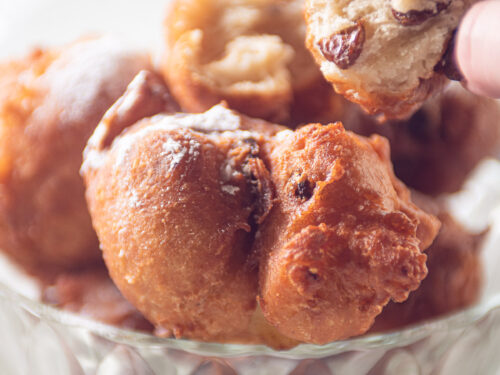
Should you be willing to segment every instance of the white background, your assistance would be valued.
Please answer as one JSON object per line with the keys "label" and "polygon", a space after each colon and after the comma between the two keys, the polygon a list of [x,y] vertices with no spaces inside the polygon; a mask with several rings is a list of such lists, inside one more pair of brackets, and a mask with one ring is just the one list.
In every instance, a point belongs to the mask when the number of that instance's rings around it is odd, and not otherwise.
{"label": "white background", "polygon": [[83,35],[98,33],[110,32],[128,40],[134,46],[146,48],[158,48],[161,44],[163,33],[162,24],[168,0],[19,0],[0,0],[0,59],[24,55],[31,46],[39,46],[56,45],[70,42]]}

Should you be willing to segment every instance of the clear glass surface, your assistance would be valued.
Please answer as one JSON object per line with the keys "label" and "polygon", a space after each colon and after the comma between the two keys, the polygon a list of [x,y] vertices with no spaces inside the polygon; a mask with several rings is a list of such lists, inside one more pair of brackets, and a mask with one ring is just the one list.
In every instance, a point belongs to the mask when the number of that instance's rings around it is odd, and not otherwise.
{"label": "clear glass surface", "polygon": [[244,374],[294,375],[305,374],[312,375],[395,374],[412,375],[437,374],[448,375],[495,374],[500,365],[500,357],[497,353],[500,342],[500,295],[489,298],[476,306],[456,314],[395,332],[368,336],[332,343],[322,346],[302,345],[287,351],[275,351],[265,346],[218,344],[159,338],[149,335],[111,327],[56,309],[20,295],[5,285],[0,285],[0,362],[2,366],[2,374],[78,375],[151,374],[201,375]]}
{"label": "clear glass surface", "polygon": [[[275,351],[265,346],[217,344],[160,338],[104,325],[39,303],[30,281],[14,274],[0,262],[0,375],[153,375],[232,375],[236,374],[279,375],[380,375],[480,375],[499,374],[500,362],[500,277],[500,251],[496,251],[500,242],[500,163],[491,161],[478,172],[464,192],[450,198],[449,202],[456,216],[471,227],[478,229],[490,224],[490,233],[483,252],[486,268],[485,293],[480,303],[467,310],[392,333],[371,335],[333,343],[324,346],[302,345],[287,351]],[[84,2],[71,0],[0,0],[0,58],[23,55],[32,45],[57,45],[71,41],[85,34],[112,32],[140,47],[159,50],[163,37],[161,23],[168,0],[151,0],[139,2],[89,0]]]}

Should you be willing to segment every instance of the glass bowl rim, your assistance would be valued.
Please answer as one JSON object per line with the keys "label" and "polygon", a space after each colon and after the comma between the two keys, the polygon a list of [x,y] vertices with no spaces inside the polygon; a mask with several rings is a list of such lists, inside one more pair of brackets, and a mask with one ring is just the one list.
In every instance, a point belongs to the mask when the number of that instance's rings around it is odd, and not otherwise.
{"label": "glass bowl rim", "polygon": [[289,350],[276,350],[264,345],[258,345],[215,343],[200,342],[192,340],[157,337],[153,335],[107,325],[73,313],[59,309],[22,295],[13,290],[5,284],[0,283],[0,297],[28,311],[39,319],[85,330],[118,344],[125,344],[136,348],[175,349],[202,356],[227,358],[234,357],[259,356],[268,356],[286,359],[322,358],[348,351],[364,351],[382,348],[389,348],[409,345],[434,333],[446,331],[453,329],[464,329],[484,318],[491,312],[500,308],[500,293],[481,299],[476,305],[445,316],[406,327],[399,330],[383,333],[375,333],[323,345],[301,344]]}

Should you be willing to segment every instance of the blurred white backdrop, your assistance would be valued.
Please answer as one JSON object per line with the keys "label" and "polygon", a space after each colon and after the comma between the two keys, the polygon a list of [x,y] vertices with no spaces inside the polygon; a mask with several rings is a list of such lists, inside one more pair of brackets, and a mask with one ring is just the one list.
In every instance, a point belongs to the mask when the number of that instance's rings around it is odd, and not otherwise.
{"label": "blurred white backdrop", "polygon": [[160,45],[162,38],[162,24],[168,0],[147,0],[143,1],[131,0],[5,0],[0,0],[0,59],[24,55],[33,46],[42,46],[57,45],[73,41],[83,35],[107,33],[112,33],[130,42],[132,46],[141,48],[156,48]]}

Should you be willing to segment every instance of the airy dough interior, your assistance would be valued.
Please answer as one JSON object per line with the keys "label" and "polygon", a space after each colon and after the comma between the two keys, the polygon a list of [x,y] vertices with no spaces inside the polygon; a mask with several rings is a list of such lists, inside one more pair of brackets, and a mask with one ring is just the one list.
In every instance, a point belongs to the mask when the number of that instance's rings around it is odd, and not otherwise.
{"label": "airy dough interior", "polygon": [[317,46],[318,41],[360,21],[365,29],[366,37],[360,56],[351,67],[344,70],[340,69],[332,62],[322,59],[321,69],[327,78],[335,82],[347,82],[354,87],[360,87],[363,91],[383,93],[402,94],[417,87],[421,79],[428,79],[434,74],[433,69],[442,56],[452,32],[456,27],[470,0],[452,0],[449,6],[439,14],[418,25],[412,26],[403,26],[397,21],[392,13],[391,2],[386,0],[338,0],[334,2],[327,0],[309,0],[309,34],[314,35],[313,44],[317,50],[318,55],[322,55]]}
{"label": "airy dough interior", "polygon": [[257,36],[239,36],[227,43],[223,56],[199,67],[198,72],[212,84],[223,91],[232,92],[265,92],[280,90],[290,90],[290,74],[287,66],[293,59],[294,53],[291,47],[284,43],[278,36],[268,35],[261,35]]}
{"label": "airy dough interior", "polygon": [[174,16],[176,21],[170,28],[170,44],[190,32],[189,38],[192,54],[196,57],[197,65],[190,67],[197,73],[197,78],[224,90],[247,92],[253,90],[265,92],[300,88],[318,77],[319,73],[310,54],[305,47],[305,25],[303,21],[303,0],[252,0],[235,1],[223,0],[208,1],[204,0],[189,0],[177,5]]}

